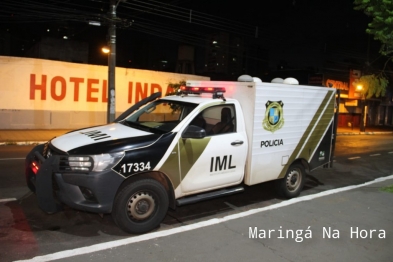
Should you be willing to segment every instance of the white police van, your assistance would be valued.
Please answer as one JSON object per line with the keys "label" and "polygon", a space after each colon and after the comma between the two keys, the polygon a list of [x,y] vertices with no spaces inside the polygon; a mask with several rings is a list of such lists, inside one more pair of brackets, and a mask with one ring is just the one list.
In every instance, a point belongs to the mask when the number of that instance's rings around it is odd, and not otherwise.
{"label": "white police van", "polygon": [[111,213],[116,224],[125,231],[131,233],[145,233],[157,227],[164,218],[169,208],[243,191],[244,187],[277,179],[281,195],[289,198],[298,196],[304,184],[306,173],[318,167],[331,167],[335,140],[335,120],[336,90],[331,88],[294,85],[282,83],[262,83],[259,79],[241,75],[238,82],[198,81],[187,81],[187,85],[181,88],[179,95],[159,98],[157,93],[141,101],[119,116],[114,123],[74,131],[53,139],[43,145],[36,146],[26,157],[26,176],[28,187],[36,193],[40,208],[49,213],[61,210],[62,204],[81,210],[99,213]]}

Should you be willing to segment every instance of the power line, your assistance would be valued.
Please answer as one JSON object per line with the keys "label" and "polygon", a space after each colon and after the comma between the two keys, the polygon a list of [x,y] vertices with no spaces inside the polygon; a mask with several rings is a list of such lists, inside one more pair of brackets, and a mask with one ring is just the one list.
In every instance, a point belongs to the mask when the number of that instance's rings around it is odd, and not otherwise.
{"label": "power line", "polygon": [[[234,20],[222,18],[197,11],[162,3],[152,0],[148,2],[144,1],[136,0],[131,0],[125,3],[124,2],[124,7],[132,10],[136,10],[140,12],[151,14],[174,20],[182,21],[190,24],[194,24],[206,27],[214,28],[222,30],[227,31],[235,32],[239,34],[244,34],[253,36],[255,32],[255,27],[244,23],[236,22]],[[137,16],[132,19],[136,20]]]}

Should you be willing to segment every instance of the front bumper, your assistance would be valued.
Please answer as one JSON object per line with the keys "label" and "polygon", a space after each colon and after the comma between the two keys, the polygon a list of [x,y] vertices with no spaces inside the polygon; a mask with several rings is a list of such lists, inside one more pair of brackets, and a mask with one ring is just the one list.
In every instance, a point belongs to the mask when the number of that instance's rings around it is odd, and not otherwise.
{"label": "front bumper", "polygon": [[[75,172],[59,172],[59,160],[60,156],[53,155],[46,159],[41,155],[42,148],[37,145],[29,154],[26,159],[26,179],[29,187],[35,182],[35,190],[37,197],[39,207],[46,212],[53,213],[61,210],[61,203],[76,209],[90,212],[101,213],[111,213],[112,207],[115,196],[119,187],[124,180],[122,176],[111,170],[100,172],[79,173]],[[32,169],[36,166],[37,170]],[[35,172],[35,177],[32,177]]]}
{"label": "front bumper", "polygon": [[111,170],[100,172],[93,172],[85,174],[77,173],[54,173],[53,175],[55,183],[59,188],[55,191],[56,195],[61,202],[73,208],[86,211],[98,213],[109,213],[112,211],[112,207],[115,196],[119,187],[124,180],[120,175]]}

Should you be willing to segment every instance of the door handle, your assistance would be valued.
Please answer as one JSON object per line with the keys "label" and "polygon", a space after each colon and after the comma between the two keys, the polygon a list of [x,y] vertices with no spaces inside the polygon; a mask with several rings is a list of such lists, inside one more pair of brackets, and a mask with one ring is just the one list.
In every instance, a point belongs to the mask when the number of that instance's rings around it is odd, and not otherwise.
{"label": "door handle", "polygon": [[237,145],[241,145],[245,142],[241,141],[235,141],[230,144],[234,146]]}

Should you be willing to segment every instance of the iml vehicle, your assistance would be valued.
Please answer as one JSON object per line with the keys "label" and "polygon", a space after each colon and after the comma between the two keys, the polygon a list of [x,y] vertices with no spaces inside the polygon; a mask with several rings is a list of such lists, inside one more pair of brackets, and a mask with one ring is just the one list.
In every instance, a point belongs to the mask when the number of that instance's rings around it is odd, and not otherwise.
{"label": "iml vehicle", "polygon": [[35,147],[26,157],[26,177],[29,188],[35,192],[40,208],[49,213],[58,212],[63,204],[76,209],[103,214],[110,213],[118,226],[124,231],[135,234],[147,232],[159,226],[170,208],[243,191],[245,187],[277,179],[278,191],[284,197],[291,198],[299,195],[305,182],[305,175],[319,167],[331,167],[335,140],[335,120],[336,90],[331,88],[295,85],[282,83],[265,83],[256,78],[242,75],[237,82],[205,81],[187,81],[178,94],[157,99],[161,94],[154,94],[133,106],[117,118],[114,123],[72,131]]}

